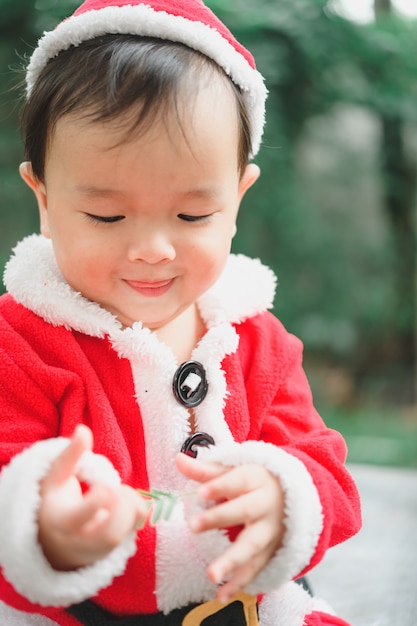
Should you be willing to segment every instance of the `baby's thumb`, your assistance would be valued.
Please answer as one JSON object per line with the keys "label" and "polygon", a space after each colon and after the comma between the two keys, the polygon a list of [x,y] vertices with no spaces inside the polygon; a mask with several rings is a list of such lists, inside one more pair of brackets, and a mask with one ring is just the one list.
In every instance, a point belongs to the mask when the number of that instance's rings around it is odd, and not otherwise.
{"label": "baby's thumb", "polygon": [[86,426],[81,424],[76,427],[67,447],[63,451],[53,462],[49,474],[49,481],[55,485],[58,485],[63,483],[76,473],[77,464],[85,451],[92,449],[93,443],[93,436],[91,430]]}

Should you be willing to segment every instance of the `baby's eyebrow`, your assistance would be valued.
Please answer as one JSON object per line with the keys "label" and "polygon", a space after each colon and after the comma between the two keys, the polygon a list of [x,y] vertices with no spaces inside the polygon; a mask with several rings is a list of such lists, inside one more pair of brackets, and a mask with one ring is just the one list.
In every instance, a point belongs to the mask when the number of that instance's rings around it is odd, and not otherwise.
{"label": "baby's eyebrow", "polygon": [[[177,196],[180,201],[188,201],[202,200],[208,201],[217,199],[220,194],[219,190],[215,187],[202,187],[200,188],[190,189],[178,192]],[[101,197],[105,198],[115,196],[122,196],[127,195],[125,191],[121,189],[102,187],[91,185],[78,184],[80,185],[75,185],[74,190],[77,192],[87,196],[99,198]]]}
{"label": "baby's eyebrow", "polygon": [[181,193],[178,195],[184,200],[212,200],[218,198],[220,192],[214,187],[201,188],[191,189]]}
{"label": "baby's eyebrow", "polygon": [[79,193],[86,195],[98,197],[105,197],[118,195],[122,195],[124,192],[121,190],[103,187],[99,187],[92,185],[85,185],[82,184],[74,186],[74,190]]}

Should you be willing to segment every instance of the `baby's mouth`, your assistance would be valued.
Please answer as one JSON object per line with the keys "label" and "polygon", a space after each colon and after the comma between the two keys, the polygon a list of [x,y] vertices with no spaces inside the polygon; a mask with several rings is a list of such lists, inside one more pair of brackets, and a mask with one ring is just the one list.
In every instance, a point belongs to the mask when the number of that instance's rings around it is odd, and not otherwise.
{"label": "baby's mouth", "polygon": [[173,283],[175,279],[169,279],[161,281],[145,281],[127,280],[125,281],[130,287],[143,296],[148,297],[158,297],[163,295],[169,290]]}

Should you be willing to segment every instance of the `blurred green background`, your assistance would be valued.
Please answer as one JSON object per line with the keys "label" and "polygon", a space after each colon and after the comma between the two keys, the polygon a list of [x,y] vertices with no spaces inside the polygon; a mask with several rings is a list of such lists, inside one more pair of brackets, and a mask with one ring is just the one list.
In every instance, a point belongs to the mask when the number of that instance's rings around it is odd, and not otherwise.
{"label": "blurred green background", "polygon": [[[211,0],[207,2],[255,56],[259,70],[264,74],[269,91],[266,131],[262,151],[256,159],[262,171],[261,179],[243,202],[233,250],[259,257],[276,271],[279,281],[275,312],[288,328],[303,340],[305,347],[305,365],[319,410],[328,424],[341,430],[348,442],[350,461],[417,467],[417,314],[416,211],[417,159],[417,21],[396,12],[390,0],[374,0],[374,19],[362,24],[345,19],[338,9],[338,0]],[[70,0],[0,0],[0,263],[3,267],[16,241],[39,228],[34,199],[19,178],[17,168],[23,157],[18,127],[22,93],[23,68],[41,32],[73,12],[78,3]]]}

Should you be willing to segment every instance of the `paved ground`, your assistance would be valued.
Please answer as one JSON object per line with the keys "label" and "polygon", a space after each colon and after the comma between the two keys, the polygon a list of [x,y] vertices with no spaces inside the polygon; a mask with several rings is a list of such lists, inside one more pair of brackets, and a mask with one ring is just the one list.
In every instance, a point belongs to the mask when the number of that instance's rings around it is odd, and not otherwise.
{"label": "paved ground", "polygon": [[315,594],[326,599],[340,616],[350,621],[353,626],[417,626],[417,471],[383,468],[351,464],[350,469],[357,482],[362,497],[363,519],[363,528],[359,534],[347,542],[330,550],[323,561],[308,577]]}

